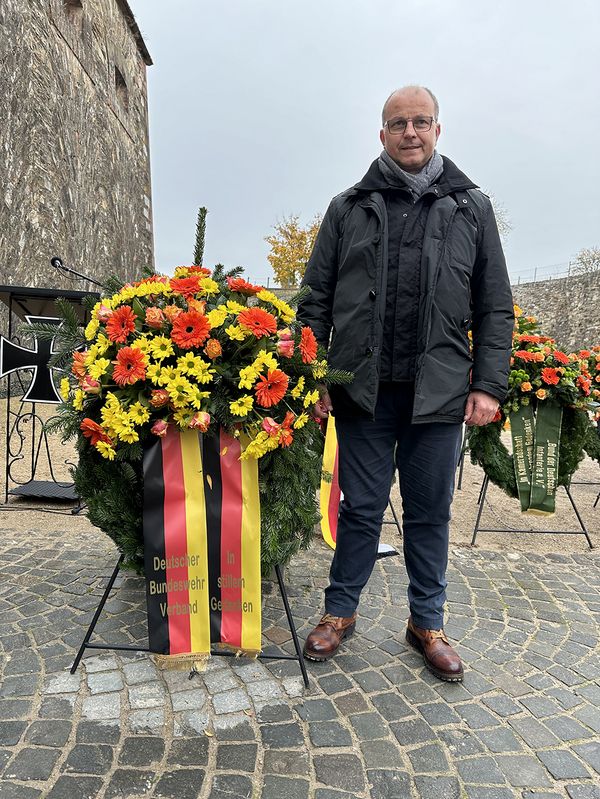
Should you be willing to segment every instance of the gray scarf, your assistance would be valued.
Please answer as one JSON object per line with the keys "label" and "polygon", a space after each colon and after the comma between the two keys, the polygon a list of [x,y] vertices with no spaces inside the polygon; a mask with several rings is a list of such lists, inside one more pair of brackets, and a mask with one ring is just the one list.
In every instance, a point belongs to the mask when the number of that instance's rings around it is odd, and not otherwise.
{"label": "gray scarf", "polygon": [[427,164],[416,174],[405,172],[384,149],[378,159],[378,165],[381,172],[391,186],[408,186],[415,200],[419,198],[439,177],[443,170],[443,161],[436,149]]}

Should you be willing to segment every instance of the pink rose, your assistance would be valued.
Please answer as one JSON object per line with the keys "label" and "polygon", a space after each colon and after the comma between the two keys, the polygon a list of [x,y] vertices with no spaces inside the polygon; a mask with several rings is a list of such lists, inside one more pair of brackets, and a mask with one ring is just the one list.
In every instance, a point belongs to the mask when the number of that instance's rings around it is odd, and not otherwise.
{"label": "pink rose", "polygon": [[151,428],[151,432],[157,436],[162,438],[166,436],[168,428],[168,423],[161,419],[157,419],[154,423]]}
{"label": "pink rose", "polygon": [[148,326],[152,328],[157,329],[161,327],[165,320],[165,317],[162,310],[156,307],[151,307],[146,309],[145,317],[145,321]]}
{"label": "pink rose", "polygon": [[211,420],[210,414],[206,412],[196,412],[187,426],[190,428],[199,430],[202,432],[206,432],[210,426]]}
{"label": "pink rose", "polygon": [[81,381],[81,387],[83,391],[89,394],[99,394],[101,390],[101,383],[97,380],[92,378],[88,375],[85,375]]}
{"label": "pink rose", "polygon": [[295,345],[293,340],[287,339],[281,339],[277,344],[276,350],[278,354],[282,356],[287,358],[291,358],[293,354]]}
{"label": "pink rose", "polygon": [[106,323],[110,319],[112,315],[112,310],[102,303],[97,313],[97,317],[98,321],[102,323]]}
{"label": "pink rose", "polygon": [[154,389],[151,393],[149,400],[150,405],[154,408],[160,408],[165,406],[169,402],[170,398],[168,392],[164,389]]}
{"label": "pink rose", "polygon": [[275,422],[275,420],[271,417],[266,417],[263,419],[262,426],[263,430],[269,434],[269,436],[273,436],[277,435],[281,425]]}
{"label": "pink rose", "polygon": [[285,328],[276,332],[279,339],[283,341],[288,340],[290,340],[294,337],[290,328]]}

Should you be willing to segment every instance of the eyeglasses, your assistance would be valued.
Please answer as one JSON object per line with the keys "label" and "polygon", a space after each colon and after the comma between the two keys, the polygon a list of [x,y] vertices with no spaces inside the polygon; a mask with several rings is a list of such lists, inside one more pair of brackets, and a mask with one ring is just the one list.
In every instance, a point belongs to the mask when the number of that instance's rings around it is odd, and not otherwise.
{"label": "eyeglasses", "polygon": [[392,134],[404,134],[407,128],[409,121],[412,121],[413,127],[416,132],[426,132],[430,130],[434,121],[434,117],[430,116],[418,116],[413,118],[409,118],[397,117],[387,121],[383,126],[388,128],[388,132]]}

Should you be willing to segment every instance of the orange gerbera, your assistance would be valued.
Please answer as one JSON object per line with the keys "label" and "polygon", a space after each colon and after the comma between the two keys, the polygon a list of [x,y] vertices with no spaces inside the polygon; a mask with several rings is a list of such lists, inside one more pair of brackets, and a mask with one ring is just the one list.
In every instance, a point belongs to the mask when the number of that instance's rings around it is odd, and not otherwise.
{"label": "orange gerbera", "polygon": [[586,396],[590,394],[591,386],[591,380],[586,378],[582,376],[578,376],[577,381],[578,385],[582,391]]}
{"label": "orange gerbera", "polygon": [[170,280],[170,289],[176,294],[180,294],[186,298],[193,296],[196,293],[200,291],[200,278],[195,275],[194,276],[183,278],[174,278]]}
{"label": "orange gerbera", "polygon": [[514,357],[523,360],[527,362],[542,362],[544,359],[544,354],[540,352],[530,352],[526,350],[519,350],[514,353]]}
{"label": "orange gerbera", "polygon": [[94,421],[86,417],[80,424],[80,428],[84,436],[90,440],[90,443],[93,447],[97,442],[102,441],[111,444],[112,441],[103,428]]}
{"label": "orange gerbera", "polygon": [[551,385],[555,385],[559,383],[560,379],[560,375],[556,369],[551,367],[547,367],[541,370],[541,374],[542,380],[547,384]]}
{"label": "orange gerbera", "polygon": [[88,351],[75,351],[73,354],[73,362],[71,370],[74,376],[78,378],[81,381],[86,375],[86,367],[84,362]]}
{"label": "orange gerbera", "polygon": [[146,356],[139,348],[127,347],[123,347],[118,352],[114,362],[113,375],[114,382],[121,386],[130,385],[140,380],[145,379],[146,373]]}
{"label": "orange gerbera", "polygon": [[299,344],[299,348],[302,356],[302,361],[305,363],[309,363],[316,359],[317,351],[317,341],[311,328],[307,326],[302,328],[301,335],[301,339]]}
{"label": "orange gerbera", "polygon": [[276,332],[277,328],[277,323],[275,317],[263,309],[254,307],[245,310],[240,313],[238,317],[239,324],[247,329],[249,329],[256,338],[259,338]]}
{"label": "orange gerbera", "polygon": [[227,283],[231,291],[238,292],[247,295],[254,295],[263,289],[263,287],[254,285],[242,278],[227,278]]}
{"label": "orange gerbera", "polygon": [[210,324],[206,316],[194,310],[182,312],[174,319],[171,335],[171,340],[182,349],[188,349],[201,346],[210,335]]}
{"label": "orange gerbera", "polygon": [[570,360],[568,356],[562,351],[557,350],[553,352],[553,357],[560,363],[566,365],[570,364]]}
{"label": "orange gerbera", "polygon": [[267,376],[261,375],[254,387],[256,395],[257,403],[263,407],[270,407],[276,405],[284,396],[288,387],[289,379],[285,373],[277,369],[269,370]]}
{"label": "orange gerbera", "polygon": [[137,318],[131,307],[127,305],[123,305],[116,309],[112,314],[106,325],[107,335],[111,341],[119,343],[125,343],[128,337],[135,329],[135,319]]}

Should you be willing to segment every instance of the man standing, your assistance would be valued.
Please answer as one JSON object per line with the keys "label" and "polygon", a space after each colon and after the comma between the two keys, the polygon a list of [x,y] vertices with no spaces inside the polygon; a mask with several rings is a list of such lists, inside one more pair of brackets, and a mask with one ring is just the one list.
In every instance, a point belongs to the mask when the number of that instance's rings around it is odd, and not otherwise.
{"label": "man standing", "polygon": [[[507,270],[490,201],[463,172],[434,149],[440,133],[438,101],[428,88],[409,86],[393,92],[384,104],[380,137],[384,150],[359,183],[333,199],[324,218],[303,281],[312,290],[297,312],[300,321],[311,326],[319,342],[327,348],[330,365],[354,372],[354,382],[324,391],[314,410],[321,419],[334,412],[339,445],[339,479],[344,498],[340,508],[336,546],[325,596],[325,614],[305,642],[304,653],[308,659],[327,660],[354,630],[359,597],[375,563],[380,532],[394,472],[398,467],[403,507],[403,549],[409,580],[408,596],[410,612],[405,639],[422,654],[429,669],[442,680],[462,681],[463,665],[443,632],[450,512],[463,423],[483,426],[492,420],[506,392],[513,323],[513,304]],[[472,329],[472,351],[467,334]]]}

